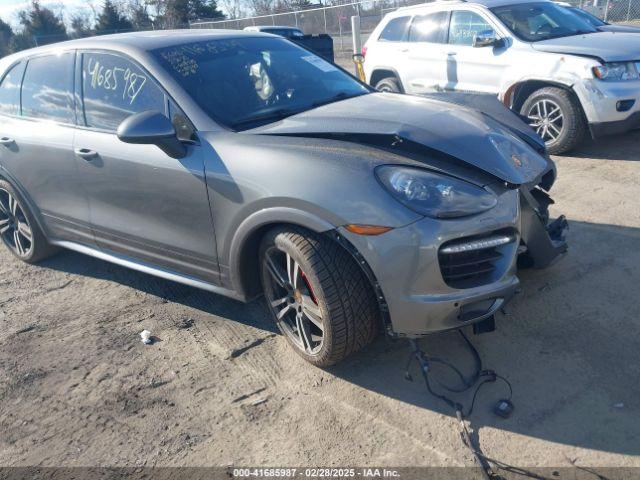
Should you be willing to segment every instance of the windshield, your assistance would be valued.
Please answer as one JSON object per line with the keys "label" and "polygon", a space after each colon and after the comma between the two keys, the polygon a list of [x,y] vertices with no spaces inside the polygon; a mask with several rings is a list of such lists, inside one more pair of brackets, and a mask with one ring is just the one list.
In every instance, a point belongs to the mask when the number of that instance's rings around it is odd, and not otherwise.
{"label": "windshield", "polygon": [[567,7],[570,11],[577,15],[581,18],[589,23],[594,27],[600,27],[606,25],[606,23],[600,19],[593,15],[579,8],[575,7]]}
{"label": "windshield", "polygon": [[532,42],[581,34],[593,33],[598,31],[589,23],[566,8],[550,2],[541,2],[539,3],[526,3],[497,7],[490,9],[514,35],[523,41]]}
{"label": "windshield", "polygon": [[246,38],[223,39],[178,45],[154,50],[152,54],[211,118],[234,130],[247,130],[328,103],[368,93],[370,90],[345,72],[314,54],[286,40],[279,38],[250,37]]}

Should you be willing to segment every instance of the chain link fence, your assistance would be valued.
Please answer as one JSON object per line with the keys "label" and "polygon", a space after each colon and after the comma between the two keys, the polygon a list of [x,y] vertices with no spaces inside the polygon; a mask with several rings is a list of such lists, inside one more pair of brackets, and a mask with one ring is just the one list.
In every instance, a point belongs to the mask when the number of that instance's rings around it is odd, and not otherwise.
{"label": "chain link fence", "polygon": [[[283,13],[279,13],[228,20],[192,23],[190,28],[242,29],[248,26],[287,26],[298,27],[306,34],[328,34],[333,37],[336,62],[344,64],[350,62],[352,47],[351,16],[360,16],[361,31],[363,44],[376,26],[386,14],[400,7],[424,3],[431,0],[371,0]],[[622,23],[640,26],[640,0],[563,0],[611,23]]]}
{"label": "chain link fence", "polygon": [[361,32],[363,42],[386,14],[400,7],[413,5],[426,2],[423,0],[375,0],[371,1],[347,3],[339,5],[308,9],[299,11],[257,16],[230,20],[192,23],[190,28],[242,29],[248,26],[283,26],[298,27],[306,34],[329,34],[334,40],[334,50],[337,63],[349,63],[353,52],[352,45],[352,37],[351,16],[360,16]]}
{"label": "chain link fence", "polygon": [[565,0],[569,3],[584,10],[601,19],[609,23],[620,23],[640,26],[640,0]]}
{"label": "chain link fence", "polygon": [[[428,2],[433,0],[370,0],[289,12],[217,21],[209,21],[195,22],[182,28],[242,29],[248,26],[292,26],[300,28],[305,34],[329,34],[334,40],[334,49],[337,63],[346,65],[351,63],[352,43],[351,16],[360,16],[362,43],[366,41],[369,35],[386,14],[399,8]],[[635,25],[640,27],[640,0],[559,0],[580,8],[607,22]],[[33,39],[34,46],[66,40],[67,36],[40,36]],[[115,31],[102,33],[120,33]],[[147,29],[157,28],[152,25]]]}

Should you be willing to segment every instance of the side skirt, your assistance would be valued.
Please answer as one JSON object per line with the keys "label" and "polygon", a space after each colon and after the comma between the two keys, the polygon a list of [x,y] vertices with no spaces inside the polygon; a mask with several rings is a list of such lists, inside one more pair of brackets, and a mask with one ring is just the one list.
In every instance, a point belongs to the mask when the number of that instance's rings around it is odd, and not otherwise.
{"label": "side skirt", "polygon": [[153,266],[128,257],[112,254],[83,245],[67,241],[51,241],[50,243],[54,245],[84,254],[138,271],[152,275],[157,277],[176,282],[218,294],[244,302],[246,299],[234,291],[185,275]]}

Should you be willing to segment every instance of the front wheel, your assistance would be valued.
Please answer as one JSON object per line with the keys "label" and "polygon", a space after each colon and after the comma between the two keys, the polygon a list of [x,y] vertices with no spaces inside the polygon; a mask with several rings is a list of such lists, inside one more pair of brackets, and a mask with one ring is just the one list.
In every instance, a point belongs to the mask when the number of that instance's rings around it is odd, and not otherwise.
{"label": "front wheel", "polygon": [[372,341],[375,336],[379,315],[378,305],[372,288],[361,269],[349,254],[331,239],[303,229],[282,227],[271,230],[262,241],[260,253],[262,282],[267,305],[277,325],[291,346],[305,359],[316,366],[325,367],[335,364]]}
{"label": "front wheel", "polygon": [[381,92],[402,93],[402,89],[399,80],[393,77],[388,77],[383,79],[376,83],[375,89]]}
{"label": "front wheel", "polygon": [[584,136],[587,127],[581,107],[577,99],[567,90],[556,87],[545,87],[532,93],[524,103],[521,109],[521,114],[527,117],[529,124],[545,142],[550,154],[559,154],[571,150],[579,144]]}

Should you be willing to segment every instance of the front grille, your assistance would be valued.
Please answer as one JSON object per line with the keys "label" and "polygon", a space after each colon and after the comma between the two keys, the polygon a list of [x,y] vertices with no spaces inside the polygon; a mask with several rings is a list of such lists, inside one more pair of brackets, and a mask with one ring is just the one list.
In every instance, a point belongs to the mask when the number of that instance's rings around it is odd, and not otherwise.
{"label": "front grille", "polygon": [[495,280],[497,269],[504,257],[505,246],[513,243],[517,237],[510,231],[503,231],[480,237],[472,237],[461,239],[446,243],[439,249],[439,262],[442,276],[446,284],[456,289],[470,288],[489,283]]}

